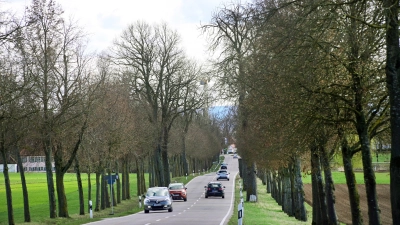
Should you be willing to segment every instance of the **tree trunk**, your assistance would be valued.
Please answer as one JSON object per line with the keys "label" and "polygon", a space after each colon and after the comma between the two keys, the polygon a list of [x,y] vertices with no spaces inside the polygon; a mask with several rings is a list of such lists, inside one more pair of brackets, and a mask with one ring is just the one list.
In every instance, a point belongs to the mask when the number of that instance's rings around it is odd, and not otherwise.
{"label": "tree trunk", "polygon": [[283,181],[282,176],[282,174],[278,171],[276,175],[277,187],[277,191],[276,195],[277,197],[277,201],[278,205],[282,206],[282,179]]}
{"label": "tree trunk", "polygon": [[164,180],[161,186],[167,187],[171,182],[171,178],[170,171],[169,163],[168,152],[167,147],[168,149],[169,132],[167,127],[164,127],[163,130],[163,136],[161,150],[161,154],[163,166],[163,176]]}
{"label": "tree trunk", "polygon": [[292,216],[294,215],[292,205],[292,195],[290,178],[290,174],[288,169],[286,168],[282,168],[284,169],[281,169],[283,177],[282,182],[282,211],[284,211],[288,216]]}
{"label": "tree trunk", "polygon": [[119,175],[119,164],[117,160],[116,162],[116,188],[117,192],[116,197],[117,198],[116,201],[117,204],[114,205],[116,205],[121,203],[121,183]]}
{"label": "tree trunk", "polygon": [[103,194],[102,193],[102,186],[101,177],[102,179],[101,173],[100,171],[96,171],[96,201],[95,210],[96,212],[100,211]]}
{"label": "tree trunk", "polygon": [[[89,201],[92,200],[92,192],[91,177],[91,173],[90,168],[88,172],[87,171],[88,183],[88,199]],[[90,213],[90,206],[88,202],[88,213]]]}
{"label": "tree trunk", "polygon": [[267,193],[271,193],[272,180],[271,179],[271,171],[269,170],[267,171],[266,172],[266,182],[267,180],[266,185],[266,187]]}
{"label": "tree trunk", "polygon": [[311,166],[312,184],[313,190],[312,188],[313,196],[313,215],[312,224],[328,224],[328,219],[326,201],[326,196],[325,196],[323,180],[321,172],[320,157],[320,152],[319,148],[322,146],[311,146]]}
{"label": "tree trunk", "polygon": [[131,199],[130,184],[130,170],[129,163],[127,163],[126,168],[127,172],[126,170],[126,189],[127,199]]}
{"label": "tree trunk", "polygon": [[155,183],[156,183],[155,178],[155,167],[153,161],[154,160],[149,160],[149,186],[152,187],[156,186]]}
{"label": "tree trunk", "polygon": [[4,145],[4,135],[2,135],[2,139],[0,148],[2,148],[0,150],[3,162],[4,162],[3,166],[4,166],[3,172],[4,176],[5,187],[6,191],[7,205],[8,217],[8,221],[9,225],[15,225],[14,218],[12,203],[12,194],[10,181],[8,169],[7,156],[6,151],[7,151]]}
{"label": "tree trunk", "polygon": [[100,204],[100,209],[102,210],[106,209],[107,186],[107,184],[105,180],[105,174],[103,169],[101,172],[100,185],[101,183],[100,196],[101,199]]}
{"label": "tree trunk", "polygon": [[362,149],[362,158],[364,175],[364,179],[366,190],[368,206],[369,224],[373,225],[376,224],[381,224],[380,215],[380,211],[377,198],[375,174],[372,166],[372,162],[369,142],[369,138],[361,134],[360,141],[364,143],[361,147]]}
{"label": "tree trunk", "polygon": [[139,196],[143,193],[141,189],[142,185],[141,184],[142,180],[140,175],[141,173],[140,161],[141,161],[140,159],[136,158],[136,164],[137,180],[137,196]]}
{"label": "tree trunk", "polygon": [[64,184],[64,174],[61,170],[61,168],[56,167],[56,184],[58,201],[59,217],[63,217],[67,218],[69,217],[68,212],[67,200],[66,198]]}
{"label": "tree trunk", "polygon": [[390,192],[392,216],[392,224],[400,224],[400,172],[400,62],[399,29],[399,22],[398,18],[399,6],[397,0],[383,0],[383,9],[385,13],[386,23],[386,74],[387,88],[389,93],[390,105],[391,145],[390,174]]}
{"label": "tree trunk", "polygon": [[22,160],[20,154],[19,149],[16,150],[17,154],[18,166],[20,174],[21,179],[21,183],[23,195],[24,209],[24,222],[31,222],[29,202],[28,192],[26,182]]}
{"label": "tree trunk", "polygon": [[362,225],[363,221],[361,213],[359,196],[356,184],[356,181],[355,176],[353,171],[352,158],[352,153],[348,146],[347,141],[345,137],[341,137],[342,141],[341,145],[343,161],[345,177],[346,177],[346,183],[348,188],[350,205],[352,218],[352,224],[355,225]]}
{"label": "tree trunk", "polygon": [[[250,195],[254,195],[257,196],[257,182],[256,171],[255,162],[252,162],[250,168],[247,172],[247,189],[245,189],[246,191],[246,201],[249,201],[250,199]],[[258,199],[257,200],[258,202]]]}
{"label": "tree trunk", "polygon": [[274,170],[271,174],[271,185],[272,183],[271,190],[271,195],[276,201],[280,206],[279,196],[279,194],[278,179],[277,174]]}
{"label": "tree trunk", "polygon": [[47,184],[48,190],[49,204],[50,212],[49,210],[50,216],[50,218],[56,218],[57,216],[56,204],[55,191],[54,184],[53,173],[52,168],[53,168],[51,160],[52,158],[52,154],[51,147],[47,144],[45,144],[45,160],[46,170]]}
{"label": "tree trunk", "polygon": [[248,177],[248,171],[247,166],[245,160],[241,159],[242,169],[241,168],[242,173],[241,176],[242,174],[243,186],[243,190],[247,190],[248,188],[248,181],[246,180],[250,179]]}
{"label": "tree trunk", "polygon": [[155,150],[153,166],[154,166],[153,175],[154,173],[155,186],[163,186],[164,182],[164,169],[162,157],[162,149],[160,144],[158,144]]}
{"label": "tree trunk", "polygon": [[79,164],[78,158],[75,158],[75,169],[77,177],[78,190],[79,196],[79,214],[81,215],[85,215],[84,206],[85,205],[84,200],[83,189],[81,176]]}
{"label": "tree trunk", "polygon": [[126,185],[126,175],[127,171],[126,166],[127,162],[126,157],[124,160],[123,158],[122,165],[122,174],[121,178],[122,190],[122,200],[126,200],[127,199],[126,196],[127,196],[126,193],[127,192]]}
{"label": "tree trunk", "polygon": [[244,177],[243,172],[243,162],[242,158],[239,158],[238,161],[239,171],[239,175],[243,180],[243,175]]}
{"label": "tree trunk", "polygon": [[337,225],[339,224],[336,212],[335,205],[335,199],[334,190],[335,192],[334,182],[332,176],[330,164],[330,157],[326,153],[326,149],[324,148],[321,152],[321,158],[324,171],[325,179],[325,186],[326,200],[328,216],[329,221],[328,225]]}
{"label": "tree trunk", "polygon": [[182,135],[182,148],[181,159],[183,166],[183,170],[184,176],[188,176],[190,174],[187,161],[186,156],[186,135]]}
{"label": "tree trunk", "polygon": [[140,172],[141,184],[142,184],[140,190],[141,190],[140,194],[145,194],[147,190],[146,186],[145,171],[144,164],[145,163],[141,162],[141,174]]}
{"label": "tree trunk", "polygon": [[294,215],[296,219],[303,221],[307,221],[307,214],[304,203],[304,194],[302,178],[301,171],[301,159],[298,157],[296,157],[293,171],[294,179],[294,192],[293,196],[294,206]]}

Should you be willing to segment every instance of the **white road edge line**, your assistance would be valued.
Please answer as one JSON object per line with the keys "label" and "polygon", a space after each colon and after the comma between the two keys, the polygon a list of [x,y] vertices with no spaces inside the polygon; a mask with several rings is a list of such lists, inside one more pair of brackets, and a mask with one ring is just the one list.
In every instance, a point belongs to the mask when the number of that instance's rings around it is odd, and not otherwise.
{"label": "white road edge line", "polygon": [[236,173],[232,182],[233,182],[233,192],[232,194],[230,207],[227,213],[221,222],[220,225],[223,225],[225,221],[229,215],[232,209],[233,203],[234,205],[235,189],[235,183],[236,177],[238,173],[237,171]]}

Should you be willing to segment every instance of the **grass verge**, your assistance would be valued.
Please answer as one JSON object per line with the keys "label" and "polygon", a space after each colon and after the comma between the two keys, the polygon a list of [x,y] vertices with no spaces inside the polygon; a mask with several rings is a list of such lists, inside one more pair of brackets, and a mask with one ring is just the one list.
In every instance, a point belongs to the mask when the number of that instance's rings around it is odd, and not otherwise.
{"label": "grass verge", "polygon": [[[305,222],[297,220],[293,217],[289,217],[276,202],[266,190],[266,186],[262,184],[261,180],[257,178],[257,189],[258,191],[257,202],[244,202],[244,211],[242,223],[244,225],[283,225],[281,224],[290,225],[311,224],[312,207],[305,203],[306,208],[307,212],[308,221]],[[238,205],[240,202],[240,196],[239,181],[242,182],[240,178],[236,178],[235,193],[234,212],[227,225],[238,225]],[[243,197],[245,198],[247,192],[243,191]]]}

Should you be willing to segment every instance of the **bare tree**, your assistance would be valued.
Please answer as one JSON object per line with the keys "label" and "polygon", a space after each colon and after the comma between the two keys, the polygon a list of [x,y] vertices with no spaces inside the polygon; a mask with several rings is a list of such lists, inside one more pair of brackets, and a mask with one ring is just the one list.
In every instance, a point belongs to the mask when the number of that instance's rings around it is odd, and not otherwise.
{"label": "bare tree", "polygon": [[139,97],[136,100],[145,102],[148,107],[145,107],[149,119],[155,128],[157,132],[154,142],[153,161],[155,179],[157,183],[154,185],[167,186],[170,182],[170,170],[168,160],[168,150],[169,132],[174,121],[177,117],[187,109],[183,108],[185,101],[187,90],[191,92],[193,84],[198,83],[197,74],[197,70],[192,70],[191,65],[186,58],[179,46],[180,39],[178,35],[175,31],[170,30],[166,24],[157,25],[151,26],[144,22],[136,22],[128,27],[122,34],[120,38],[115,41],[112,51],[113,62],[122,67],[121,72],[123,79],[129,83],[132,92]]}
{"label": "bare tree", "polygon": [[18,47],[19,53],[26,63],[29,73],[34,79],[33,83],[34,88],[32,93],[37,99],[37,103],[40,107],[41,126],[39,131],[42,135],[42,141],[43,151],[46,157],[46,168],[50,213],[50,219],[57,216],[53,171],[52,159],[54,158],[58,205],[58,217],[69,217],[63,181],[64,175],[73,163],[81,142],[83,134],[86,128],[86,122],[91,99],[89,95],[90,91],[88,81],[88,66],[89,58],[84,55],[84,33],[72,21],[66,22],[62,17],[63,10],[52,0],[46,1],[34,0],[27,10],[28,17],[32,24],[21,32],[21,41]]}

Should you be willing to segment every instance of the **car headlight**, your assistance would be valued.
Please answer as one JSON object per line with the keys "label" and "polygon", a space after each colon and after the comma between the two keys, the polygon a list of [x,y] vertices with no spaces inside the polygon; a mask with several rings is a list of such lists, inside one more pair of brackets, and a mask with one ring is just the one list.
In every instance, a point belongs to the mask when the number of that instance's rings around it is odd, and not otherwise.
{"label": "car headlight", "polygon": [[150,202],[150,200],[146,198],[144,201],[145,205],[146,204]]}

